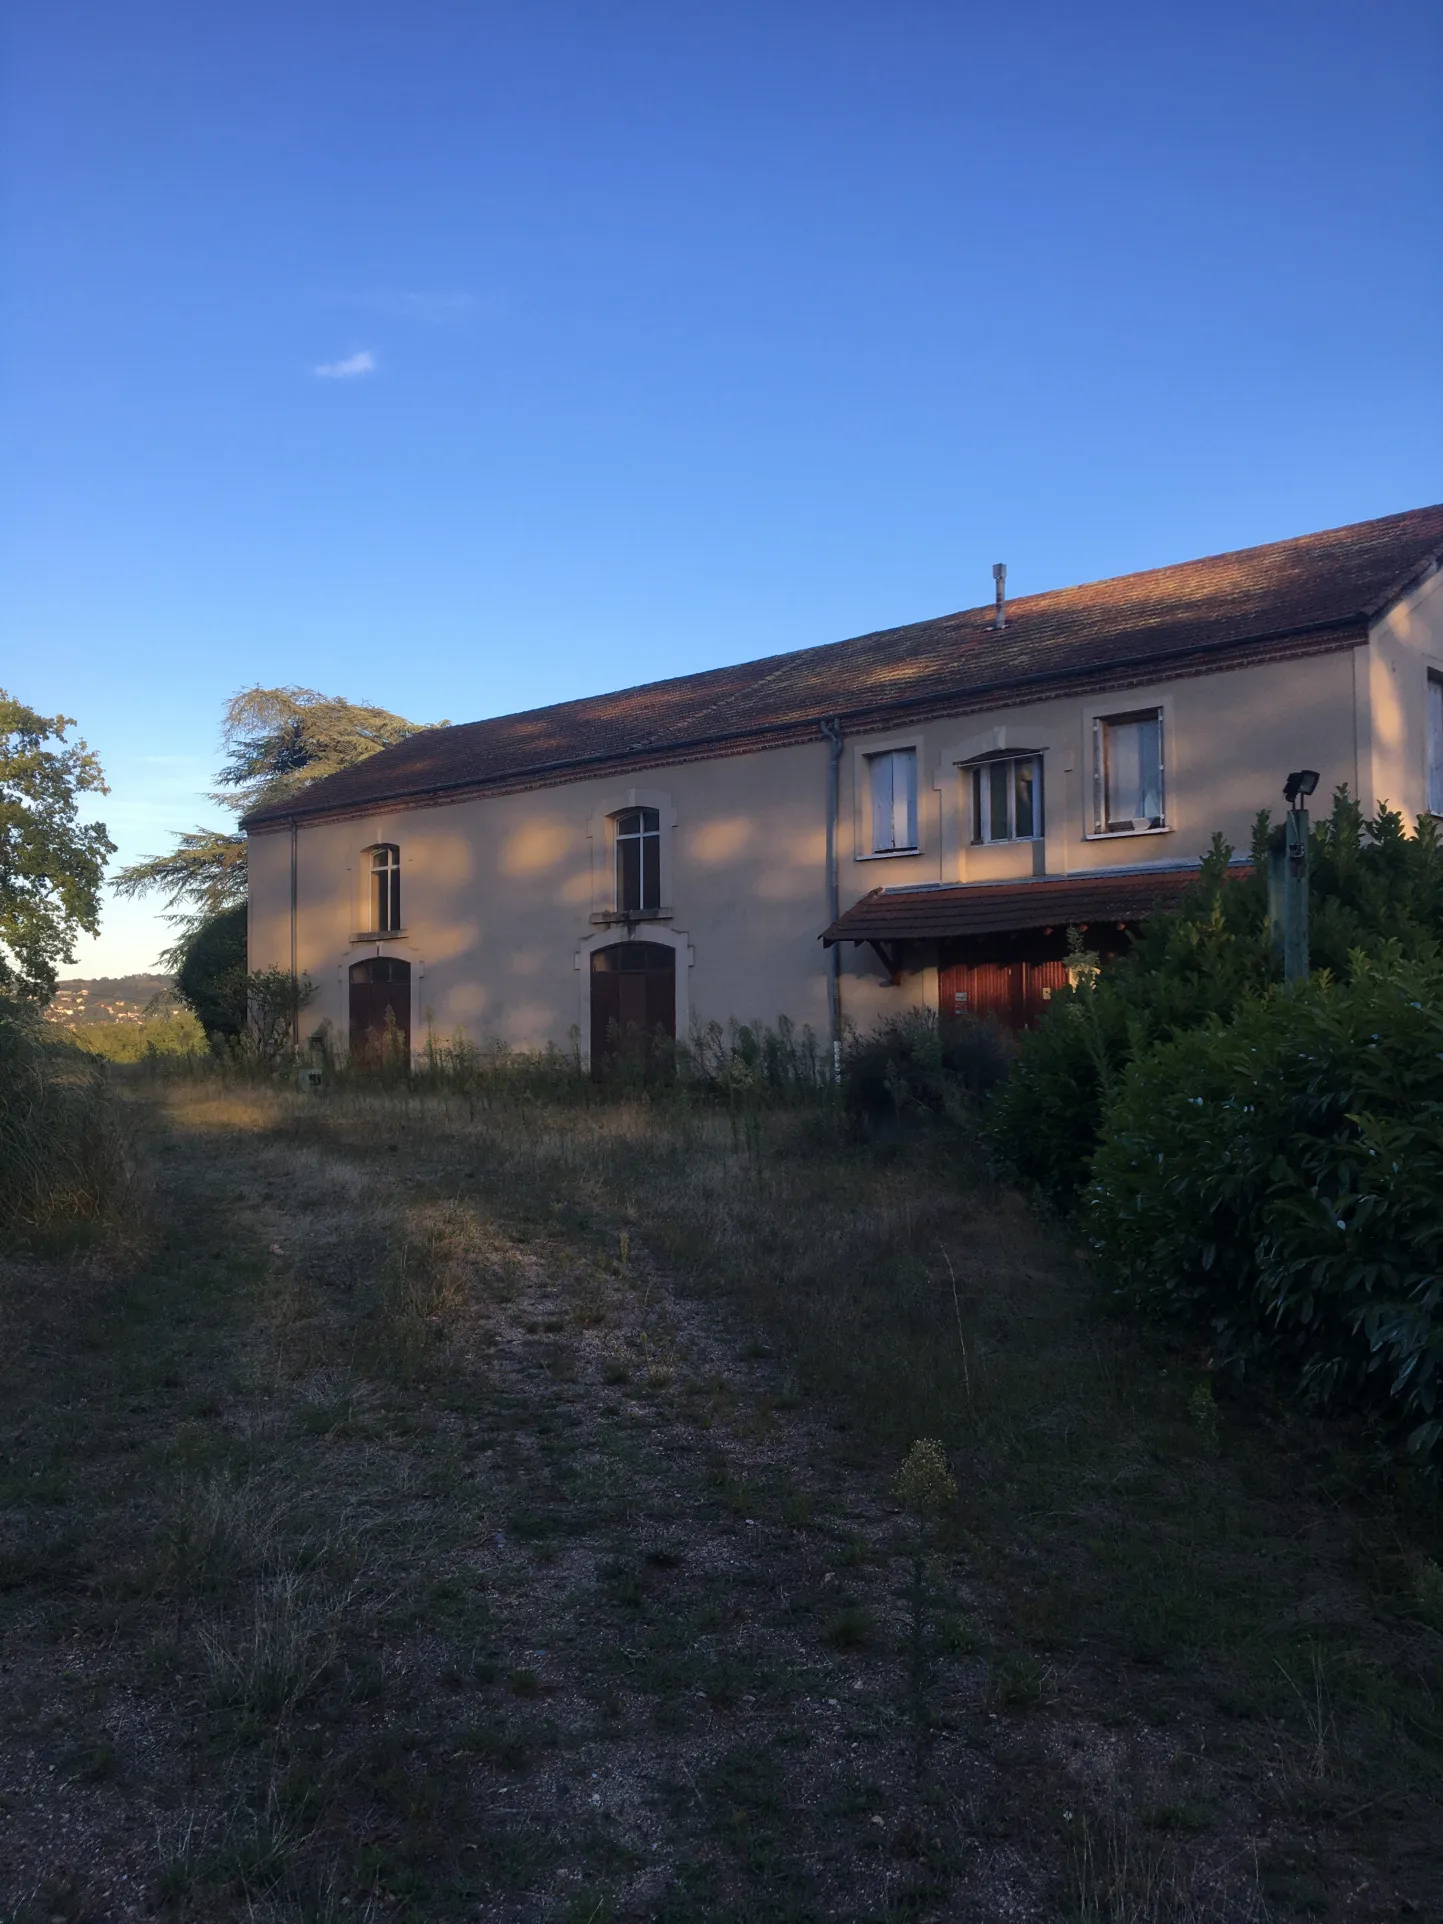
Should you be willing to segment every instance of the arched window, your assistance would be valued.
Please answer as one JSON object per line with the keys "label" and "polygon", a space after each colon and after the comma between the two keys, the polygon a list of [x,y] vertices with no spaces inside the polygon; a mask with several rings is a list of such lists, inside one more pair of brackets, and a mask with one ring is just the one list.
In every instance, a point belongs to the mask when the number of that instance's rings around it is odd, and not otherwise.
{"label": "arched window", "polygon": [[402,930],[399,849],[394,845],[378,845],[371,850],[370,883],[370,929],[378,933],[396,933]]}
{"label": "arched window", "polygon": [[660,908],[660,818],[658,809],[647,807],[627,809],[615,817],[616,908],[619,913],[648,914]]}

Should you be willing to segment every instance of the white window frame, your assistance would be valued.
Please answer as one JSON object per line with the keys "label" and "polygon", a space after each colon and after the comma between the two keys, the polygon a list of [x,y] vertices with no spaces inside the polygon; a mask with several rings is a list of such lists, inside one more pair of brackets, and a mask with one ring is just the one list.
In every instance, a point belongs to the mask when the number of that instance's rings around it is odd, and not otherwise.
{"label": "white window frame", "polygon": [[[656,915],[661,910],[661,811],[653,805],[639,803],[615,813],[612,819],[614,885],[613,908],[619,916],[629,915],[643,918]],[[634,908],[622,904],[622,846],[631,841],[638,843],[638,883],[643,902]],[[656,901],[646,903],[646,843],[655,842]],[[621,823],[632,814],[642,816],[642,825],[634,835],[622,833]],[[652,819],[649,827],[646,822],[648,815]]]}
{"label": "white window frame", "polygon": [[[401,888],[401,856],[398,844],[379,842],[366,849],[365,900],[366,933],[392,936],[404,933],[404,905]],[[382,863],[381,857],[390,858]]]}
{"label": "white window frame", "polygon": [[[591,846],[591,903],[589,919],[594,924],[611,926],[618,923],[666,921],[674,912],[674,855],[678,812],[670,792],[641,787],[626,786],[605,790],[597,796],[586,826]],[[616,825],[618,818],[633,809],[645,807],[657,811],[660,836],[660,903],[655,910],[628,914],[617,909]]]}
{"label": "white window frame", "polygon": [[[963,772],[970,777],[971,847],[986,847],[1046,841],[1043,756],[1037,752],[1020,751],[1012,754],[994,754],[967,764]],[[995,766],[1003,765],[1014,771],[1018,763],[1030,763],[1034,772],[1034,821],[1032,830],[1026,834],[1017,834],[1015,822],[1015,774],[1008,780],[1008,831],[1000,835],[992,833],[990,775]]]}
{"label": "white window frame", "polygon": [[1426,675],[1425,772],[1426,811],[1433,816],[1443,817],[1443,669],[1429,668]]}
{"label": "white window frame", "polygon": [[[854,765],[856,790],[856,828],[855,859],[880,861],[915,857],[922,853],[921,737],[909,737],[881,741],[858,749]],[[874,767],[880,760],[909,755],[912,774],[911,823],[914,832],[912,841],[879,848],[874,806]],[[892,819],[895,826],[896,804],[894,787],[893,792]]]}
{"label": "white window frame", "polygon": [[[1084,840],[1116,839],[1172,833],[1176,827],[1171,792],[1171,705],[1165,698],[1145,697],[1129,701],[1125,696],[1104,704],[1089,705],[1084,716],[1087,766],[1090,770],[1091,788],[1088,800],[1088,826]],[[1105,773],[1103,759],[1105,728],[1110,724],[1130,722],[1155,714],[1159,731],[1159,797],[1162,812],[1158,821],[1123,827],[1108,826],[1106,815]]]}

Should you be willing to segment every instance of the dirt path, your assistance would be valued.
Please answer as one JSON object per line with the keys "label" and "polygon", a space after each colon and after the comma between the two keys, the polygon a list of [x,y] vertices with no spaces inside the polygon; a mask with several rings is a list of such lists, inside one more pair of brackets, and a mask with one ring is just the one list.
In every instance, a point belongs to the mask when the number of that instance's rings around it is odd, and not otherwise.
{"label": "dirt path", "polygon": [[[995,1659],[997,1609],[958,1534],[921,1539],[887,1494],[891,1465],[860,1475],[825,1419],[798,1406],[780,1361],[670,1286],[640,1242],[560,1198],[467,1191],[465,1140],[353,1139],[295,1127],[257,1103],[184,1091],[153,1136],[160,1243],[136,1276],[14,1265],[6,1281],[11,1388],[4,1522],[0,1919],[225,1919],[764,1920],[1245,1919],[1265,1912],[1232,1825],[1179,1855],[1193,1809],[1229,1798],[1204,1731],[1173,1706],[1151,1729],[1131,1715],[1079,1714],[1077,1676]],[[1142,1837],[1132,1807],[1146,1786],[1175,1820]]]}

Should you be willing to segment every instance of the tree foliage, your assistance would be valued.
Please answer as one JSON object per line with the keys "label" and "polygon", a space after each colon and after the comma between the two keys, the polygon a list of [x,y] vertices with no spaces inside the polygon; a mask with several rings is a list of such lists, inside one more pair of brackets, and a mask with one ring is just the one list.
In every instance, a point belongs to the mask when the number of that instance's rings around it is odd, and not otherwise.
{"label": "tree foliage", "polygon": [[218,911],[188,932],[178,945],[177,990],[210,1037],[230,1041],[240,1037],[246,1025],[247,913],[245,903]]}
{"label": "tree foliage", "polygon": [[115,850],[104,825],[79,821],[78,798],[88,792],[108,793],[98,759],[83,741],[67,741],[67,731],[76,725],[65,716],[43,717],[0,690],[0,986],[43,1001],[53,993],[58,963],[73,961],[76,935],[98,932],[100,891],[106,859]]}
{"label": "tree foliage", "polygon": [[[227,703],[221,734],[224,759],[211,800],[241,817],[258,807],[282,801],[318,779],[350,767],[424,727],[383,709],[324,695],[310,688],[290,687],[244,689]],[[246,837],[241,831],[199,827],[178,835],[173,850],[125,867],[114,880],[117,893],[134,896],[158,891],[183,935],[167,959],[182,966],[188,938],[204,924],[245,902],[247,886]]]}
{"label": "tree foliage", "polygon": [[268,689],[256,687],[237,694],[228,704],[221,737],[227,755],[212,799],[245,815],[258,807],[279,803],[314,781],[342,771],[432,725],[414,723],[379,707],[355,703],[299,687]]}

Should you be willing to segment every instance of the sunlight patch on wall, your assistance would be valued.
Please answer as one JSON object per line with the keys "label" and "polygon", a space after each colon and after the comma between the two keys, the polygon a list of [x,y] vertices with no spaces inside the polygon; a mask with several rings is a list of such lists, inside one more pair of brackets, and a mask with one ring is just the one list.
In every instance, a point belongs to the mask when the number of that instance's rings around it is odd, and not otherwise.
{"label": "sunlight patch on wall", "polygon": [[465,1021],[481,1015],[487,1007],[489,999],[486,989],[479,983],[473,981],[456,984],[446,998],[446,1013],[449,1019]]}
{"label": "sunlight patch on wall", "polygon": [[500,866],[502,873],[509,875],[535,874],[553,868],[575,849],[576,837],[570,829],[557,821],[536,821],[525,824],[509,837],[502,850]]}
{"label": "sunlight patch on wall", "polygon": [[563,1036],[569,1024],[558,1019],[557,1013],[553,1007],[541,1004],[521,1004],[508,1012],[506,1026],[508,1035],[522,1047],[542,1047],[550,1040]]}
{"label": "sunlight patch on wall", "polygon": [[445,926],[428,927],[425,944],[427,960],[432,964],[453,959],[471,952],[478,946],[480,930],[474,920]]}
{"label": "sunlight patch on wall", "polygon": [[735,859],[745,851],[755,832],[755,824],[750,818],[736,817],[704,823],[697,827],[690,838],[689,852],[694,860],[705,865],[717,865]]}
{"label": "sunlight patch on wall", "polygon": [[1403,742],[1405,734],[1404,714],[1396,676],[1386,671],[1381,663],[1376,666],[1372,681],[1373,728],[1375,741],[1387,747],[1397,747]]}
{"label": "sunlight patch on wall", "polygon": [[402,844],[407,860],[406,867],[412,875],[447,886],[455,886],[472,880],[476,872],[471,843],[461,835],[428,835],[423,839],[418,838],[408,846]]}

